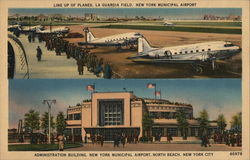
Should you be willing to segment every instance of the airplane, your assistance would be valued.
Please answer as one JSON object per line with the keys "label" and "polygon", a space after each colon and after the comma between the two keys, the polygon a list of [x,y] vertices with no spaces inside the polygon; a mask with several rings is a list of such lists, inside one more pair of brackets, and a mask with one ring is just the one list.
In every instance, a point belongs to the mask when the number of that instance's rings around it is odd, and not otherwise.
{"label": "airplane", "polygon": [[26,27],[22,26],[21,31],[26,32],[34,32],[38,29],[43,29],[44,27],[40,25],[35,25],[37,26],[24,26]]}
{"label": "airplane", "polygon": [[8,31],[12,31],[16,29],[21,30],[21,25],[17,24],[15,25],[8,25]]}
{"label": "airplane", "polygon": [[128,59],[132,59],[134,62],[143,63],[175,63],[173,64],[180,63],[187,63],[191,64],[194,68],[196,73],[200,74],[203,72],[202,63],[207,62],[212,65],[213,71],[219,67],[215,64],[216,60],[223,60],[228,59],[232,57],[238,53],[241,52],[241,48],[238,46],[226,41],[216,41],[200,43],[193,44],[168,47],[159,48],[151,47],[147,40],[143,37],[138,39],[138,51],[137,55],[132,57],[128,57]]}
{"label": "airplane", "polygon": [[39,25],[33,26],[28,26],[14,25],[9,25],[8,28],[8,30],[14,32],[12,31],[17,30],[21,32],[34,32],[38,29],[43,29],[43,26]]}
{"label": "airplane", "polygon": [[131,48],[132,48],[137,44],[138,40],[138,38],[142,37],[142,34],[135,32],[126,33],[122,34],[118,34],[110,36],[100,38],[96,38],[93,34],[93,33],[88,30],[88,28],[86,28],[84,29],[85,33],[85,42],[80,42],[77,44],[82,45],[88,45],[96,47],[97,46],[103,46],[105,47],[110,46],[114,46],[118,48],[119,49],[123,46],[128,46]]}
{"label": "airplane", "polygon": [[164,22],[164,26],[174,26],[174,23],[166,21]]}
{"label": "airplane", "polygon": [[63,34],[68,33],[70,29],[67,27],[59,27],[57,28],[56,28],[52,29],[54,28],[43,30],[42,30],[39,28],[36,29],[36,33],[59,33]]}

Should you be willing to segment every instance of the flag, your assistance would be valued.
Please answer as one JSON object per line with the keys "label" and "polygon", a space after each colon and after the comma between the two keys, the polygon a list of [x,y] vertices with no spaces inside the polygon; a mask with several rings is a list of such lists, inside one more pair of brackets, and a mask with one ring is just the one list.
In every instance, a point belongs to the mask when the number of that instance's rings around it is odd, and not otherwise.
{"label": "flag", "polygon": [[147,88],[155,88],[156,84],[150,83],[148,83],[147,86]]}
{"label": "flag", "polygon": [[156,91],[155,94],[157,96],[161,96],[161,91]]}
{"label": "flag", "polygon": [[93,85],[87,85],[86,87],[87,91],[94,91],[95,90],[95,86]]}

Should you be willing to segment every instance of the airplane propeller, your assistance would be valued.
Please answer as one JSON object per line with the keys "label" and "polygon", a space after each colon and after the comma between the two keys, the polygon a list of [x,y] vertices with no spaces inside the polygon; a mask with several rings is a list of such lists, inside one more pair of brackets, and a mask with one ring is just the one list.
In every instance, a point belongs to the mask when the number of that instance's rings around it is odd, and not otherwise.
{"label": "airplane propeller", "polygon": [[211,63],[212,61],[212,70],[215,70],[217,68],[216,61],[216,57],[212,57],[211,59],[212,59]]}
{"label": "airplane propeller", "polygon": [[212,70],[216,69],[215,68],[215,62],[216,61],[212,60]]}

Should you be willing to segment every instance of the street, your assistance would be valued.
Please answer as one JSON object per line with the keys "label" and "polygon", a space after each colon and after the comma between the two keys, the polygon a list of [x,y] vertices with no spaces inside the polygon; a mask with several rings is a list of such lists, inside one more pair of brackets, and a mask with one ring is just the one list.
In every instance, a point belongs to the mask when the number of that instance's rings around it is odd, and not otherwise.
{"label": "street", "polygon": [[123,148],[121,144],[120,145],[117,149],[117,147],[113,147],[113,144],[111,143],[104,143],[103,147],[102,148],[100,144],[84,144],[84,146],[82,147],[75,148],[65,149],[65,151],[240,151],[241,149],[241,147],[230,147],[224,144],[212,144],[211,147],[201,147],[200,144],[152,144],[148,143],[130,144],[126,144],[124,148]]}

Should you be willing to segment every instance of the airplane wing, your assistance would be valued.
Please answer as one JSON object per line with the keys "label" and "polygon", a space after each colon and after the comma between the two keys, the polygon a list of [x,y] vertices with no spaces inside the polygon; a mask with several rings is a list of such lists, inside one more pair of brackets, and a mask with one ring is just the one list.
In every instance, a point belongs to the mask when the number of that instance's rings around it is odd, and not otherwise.
{"label": "airplane wing", "polygon": [[119,43],[94,43],[82,42],[78,42],[79,45],[83,45],[96,46],[121,46],[121,44]]}
{"label": "airplane wing", "polygon": [[190,64],[199,62],[202,60],[189,60],[173,59],[156,59],[140,58],[136,58],[138,59],[134,59],[131,61],[138,63],[157,63],[174,64],[178,63],[183,64]]}

